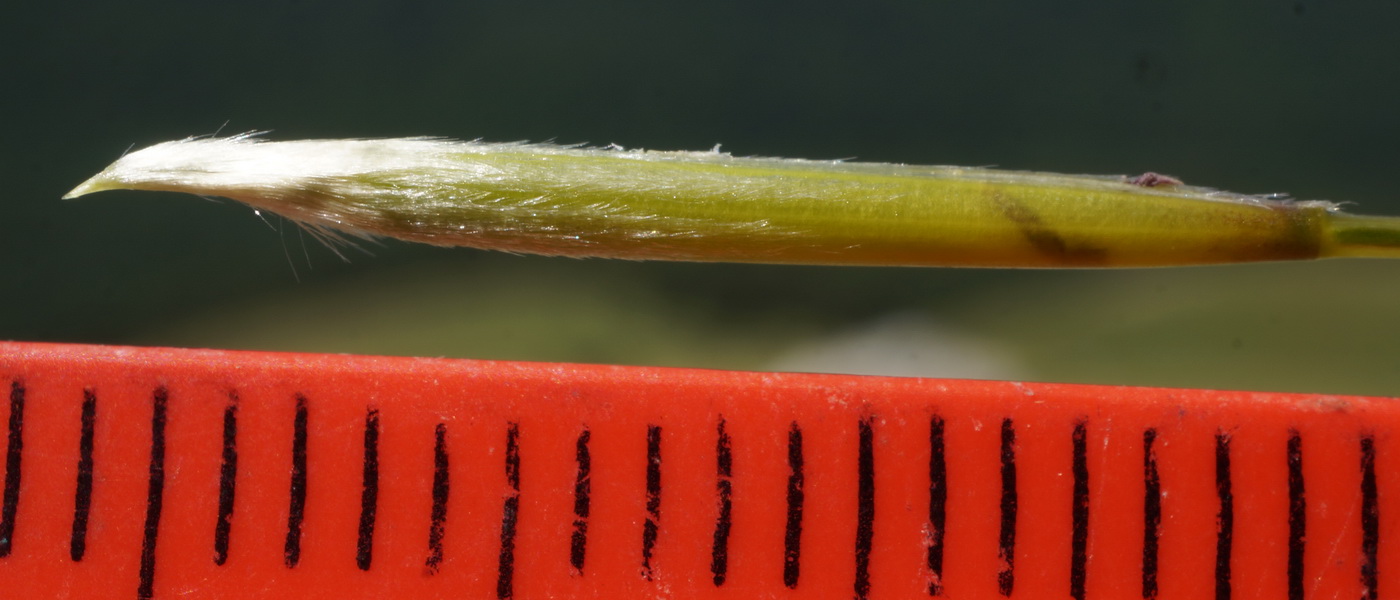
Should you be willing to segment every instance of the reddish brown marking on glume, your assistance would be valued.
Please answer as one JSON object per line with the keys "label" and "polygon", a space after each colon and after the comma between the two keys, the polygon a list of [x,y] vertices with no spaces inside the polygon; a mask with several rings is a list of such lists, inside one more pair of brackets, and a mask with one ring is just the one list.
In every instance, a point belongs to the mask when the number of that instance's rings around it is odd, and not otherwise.
{"label": "reddish brown marking on glume", "polygon": [[1125,182],[1129,184],[1144,187],[1151,187],[1174,186],[1181,185],[1184,183],[1179,179],[1174,177],[1153,172],[1144,172],[1143,174],[1133,177],[1125,177]]}

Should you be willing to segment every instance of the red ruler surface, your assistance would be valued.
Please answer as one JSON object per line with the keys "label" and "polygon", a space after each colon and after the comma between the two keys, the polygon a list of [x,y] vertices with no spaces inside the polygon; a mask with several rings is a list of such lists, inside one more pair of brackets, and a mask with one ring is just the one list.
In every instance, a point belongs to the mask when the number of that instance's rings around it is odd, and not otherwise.
{"label": "red ruler surface", "polygon": [[0,439],[4,439],[0,532],[0,591],[14,598],[609,598],[929,598],[1400,599],[1400,402],[1379,398],[396,358],[4,343],[0,345]]}

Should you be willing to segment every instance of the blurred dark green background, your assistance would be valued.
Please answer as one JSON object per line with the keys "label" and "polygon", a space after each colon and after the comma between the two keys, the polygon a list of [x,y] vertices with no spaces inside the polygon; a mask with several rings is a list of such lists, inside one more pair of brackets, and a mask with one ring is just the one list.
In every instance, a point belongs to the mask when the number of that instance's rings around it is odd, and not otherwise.
{"label": "blurred dark green background", "polygon": [[735,154],[976,165],[1098,174],[1165,172],[1199,185],[1354,202],[1360,212],[1400,214],[1395,172],[1400,164],[1400,2],[1275,0],[1102,3],[1009,1],[799,2],[324,1],[132,2],[19,3],[0,11],[0,102],[6,125],[0,144],[6,211],[0,223],[0,338],[770,369],[822,370],[1400,395],[1400,260],[1099,272],[1059,272],[820,268],[628,263],[518,257],[386,243],[345,262],[277,220],[270,227],[242,206],[181,196],[117,192],[70,202],[59,196],[131,147],[195,134],[271,129],[273,138],[425,135],[506,140],[553,140],[667,149],[705,149],[719,143]]}

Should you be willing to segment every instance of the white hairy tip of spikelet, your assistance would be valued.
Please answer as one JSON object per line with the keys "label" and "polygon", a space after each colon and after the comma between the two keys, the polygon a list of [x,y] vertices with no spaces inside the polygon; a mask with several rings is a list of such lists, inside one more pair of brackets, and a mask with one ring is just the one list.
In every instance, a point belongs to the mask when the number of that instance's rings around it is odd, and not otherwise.
{"label": "white hairy tip of spikelet", "polygon": [[326,181],[367,172],[400,169],[430,169],[444,166],[442,150],[453,147],[461,148],[463,143],[429,138],[408,138],[369,140],[320,140],[269,142],[245,134],[226,138],[191,138],[158,144],[127,154],[64,196],[69,199],[104,190],[123,189],[184,192],[244,199],[249,195],[274,197],[305,188],[309,183]]}

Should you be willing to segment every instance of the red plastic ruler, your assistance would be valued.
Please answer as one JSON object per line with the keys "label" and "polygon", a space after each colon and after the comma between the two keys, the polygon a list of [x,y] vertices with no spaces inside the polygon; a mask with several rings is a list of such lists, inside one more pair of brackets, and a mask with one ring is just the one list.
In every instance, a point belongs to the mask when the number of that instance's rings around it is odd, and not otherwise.
{"label": "red plastic ruler", "polygon": [[1400,402],[1379,398],[396,358],[0,343],[0,422],[4,476],[0,507],[0,591],[14,598],[520,598],[753,598],[1360,599],[1400,597]]}

